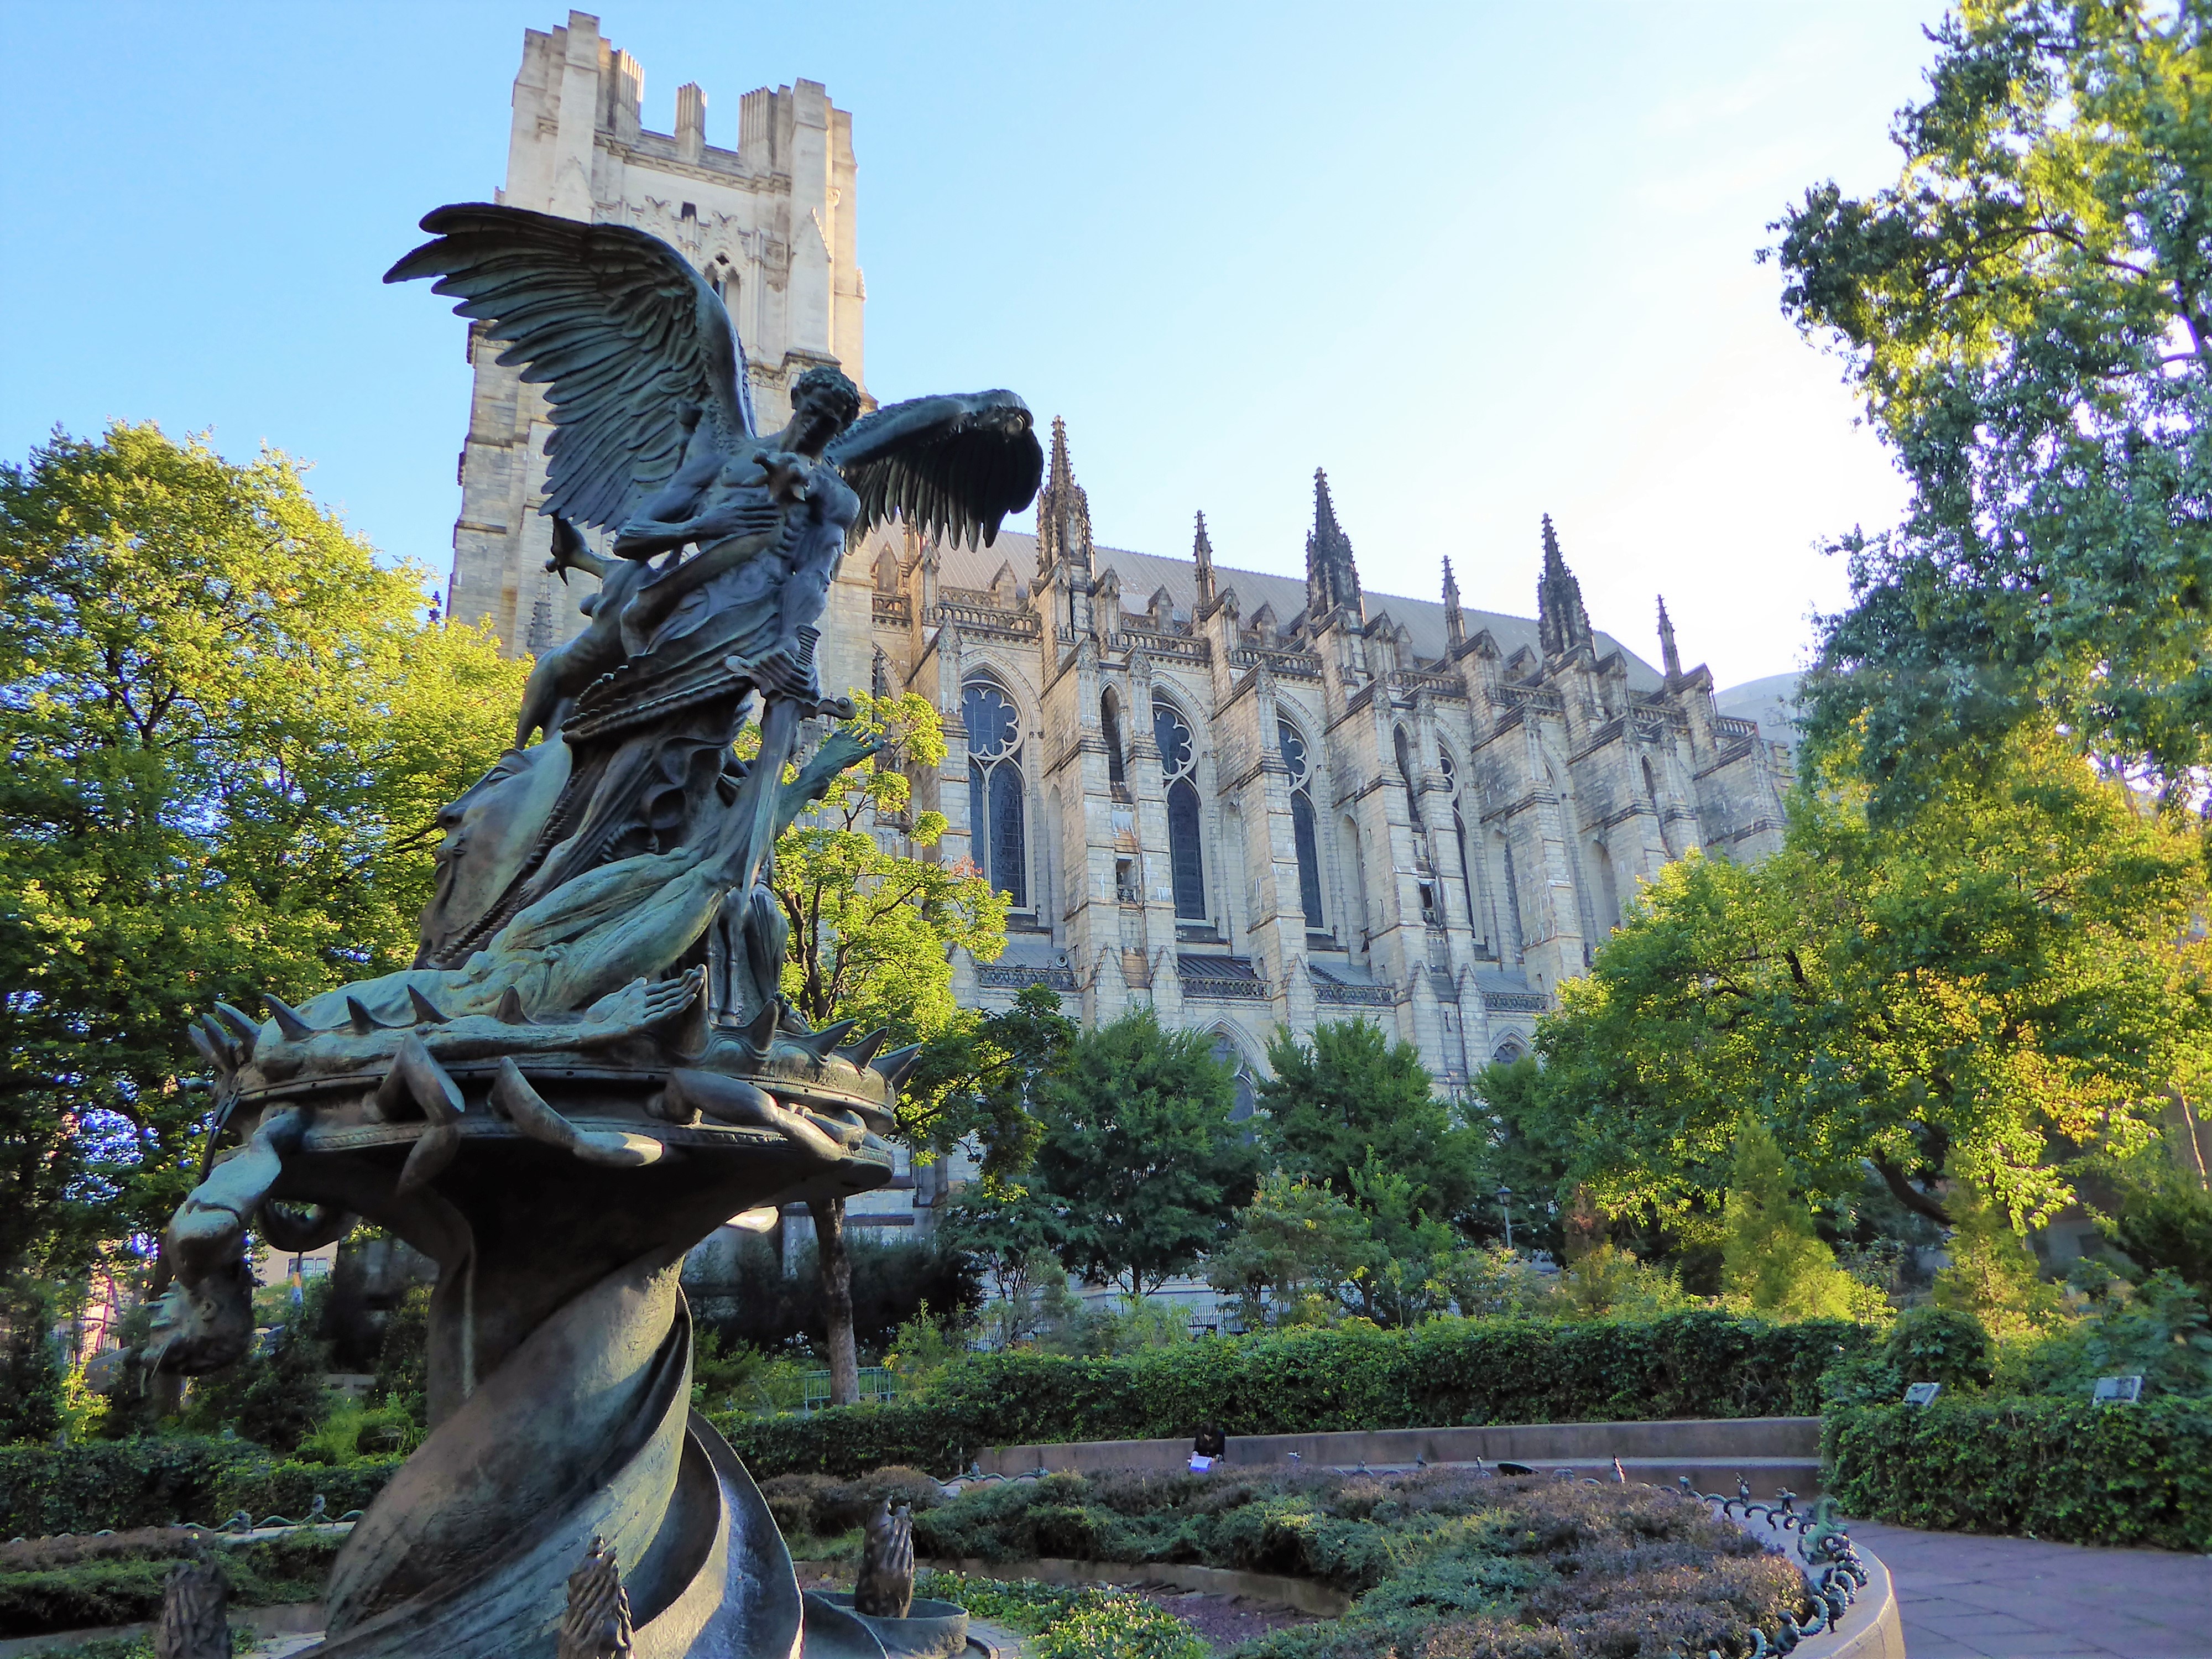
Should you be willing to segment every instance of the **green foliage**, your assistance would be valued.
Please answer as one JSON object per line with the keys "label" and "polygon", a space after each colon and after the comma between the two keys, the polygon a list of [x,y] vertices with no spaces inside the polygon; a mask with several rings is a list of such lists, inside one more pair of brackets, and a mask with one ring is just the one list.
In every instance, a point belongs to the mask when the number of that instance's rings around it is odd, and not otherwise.
{"label": "green foliage", "polygon": [[1434,1098],[1430,1074],[1413,1044],[1389,1037],[1370,1022],[1355,1019],[1318,1024],[1310,1045],[1280,1028],[1269,1042],[1268,1059],[1273,1075],[1259,1085],[1262,1138],[1276,1167],[1300,1177],[1325,1183],[1344,1200],[1358,1200],[1360,1175],[1373,1163],[1410,1182],[1409,1209],[1419,1217],[1450,1221],[1475,1200],[1479,1136],[1454,1121],[1448,1106]]}
{"label": "green foliage", "polygon": [[1486,1137],[1481,1148],[1479,1174],[1482,1200],[1460,1224],[1473,1236],[1504,1243],[1510,1205],[1513,1241],[1522,1249],[1544,1251],[1554,1260],[1564,1260],[1566,1253],[1558,1197],[1573,1185],[1569,1173],[1575,1157],[1571,1126],[1554,1115],[1543,1066],[1532,1054],[1509,1062],[1493,1062],[1476,1073],[1469,1103],[1472,1115]]}
{"label": "green foliage", "polygon": [[2031,1535],[2052,1541],[2212,1552],[2212,1413],[2199,1401],[2149,1400],[2133,1406],[2095,1406],[2086,1400],[1954,1398],[1945,1395],[1924,1408],[1888,1403],[1833,1409],[1823,1418],[1824,1455],[1832,1469],[1830,1492],[1847,1513],[1929,1529]]}
{"label": "green foliage", "polygon": [[1107,1593],[1091,1595],[1041,1632],[1029,1645],[1036,1659],[1210,1659],[1212,1650],[1189,1626],[1140,1595]]}
{"label": "green foliage", "polygon": [[52,1298],[46,1286],[27,1274],[0,1277],[0,1444],[51,1440],[63,1430],[68,1390],[59,1351],[52,1336]]}
{"label": "green foliage", "polygon": [[1063,1067],[1044,1079],[1037,1111],[1046,1128],[1035,1169],[1057,1217],[1053,1243],[1067,1267],[1090,1279],[1118,1283],[1137,1297],[1190,1267],[1220,1240],[1237,1207],[1250,1195],[1257,1173],[1258,1153],[1231,1119],[1234,1094],[1232,1074],[1212,1056],[1203,1032],[1164,1030],[1149,1006],[1078,1037]]}
{"label": "green foliage", "polygon": [[2212,1297],[2212,1193],[2200,1182],[2173,1165],[2161,1152],[2140,1161],[2133,1179],[2126,1183],[2118,1211],[2108,1228],[2108,1235],[2136,1264],[2147,1270],[2170,1269],[2203,1296]]}
{"label": "green foliage", "polygon": [[891,1462],[952,1473],[986,1445],[1190,1436],[1195,1425],[1216,1421],[1231,1435],[1479,1424],[1812,1414],[1820,1409],[1821,1372],[1865,1349],[1870,1335],[1863,1327],[1824,1320],[1784,1325],[1701,1308],[1645,1321],[1434,1320],[1408,1330],[1384,1331],[1363,1324],[1181,1342],[1114,1358],[1080,1358],[1024,1351],[970,1357],[942,1370],[927,1393],[915,1399],[760,1421],[719,1414],[714,1419],[758,1477],[797,1471],[848,1475]]}
{"label": "green foliage", "polygon": [[1079,1031],[1076,1022],[1061,1012],[1060,995],[1046,986],[1030,985],[1019,991],[1011,1009],[964,1013],[930,1039],[905,1092],[928,1103],[927,1141],[939,1150],[968,1138],[981,1146],[981,1187],[995,1195],[1029,1167],[1042,1137],[1042,1127],[1031,1109],[1032,1095],[1041,1081],[1062,1067]]}
{"label": "green foliage", "polygon": [[1910,1310],[1899,1316],[1879,1344],[1870,1351],[1832,1367],[1823,1383],[1832,1401],[1844,1404],[1882,1404],[1899,1402],[1906,1388],[1920,1382],[1938,1382],[1948,1394],[1979,1392],[1992,1382],[1994,1348],[1985,1330],[1969,1313],[1929,1306]]}
{"label": "green foliage", "polygon": [[2011,1340],[2057,1325],[2063,1309],[2058,1290],[2043,1280],[2032,1251],[2000,1208],[1986,1196],[1968,1189],[1953,1200],[1955,1226],[1947,1244],[1951,1262],[1936,1275],[1932,1294],[1936,1306],[1968,1314],[2000,1341]]}
{"label": "green foliage", "polygon": [[1647,1319],[1683,1309],[1690,1301],[1672,1269],[1643,1261],[1632,1253],[1606,1243],[1579,1255],[1558,1276],[1553,1303],[1565,1316],[1580,1319]]}
{"label": "green foliage", "polygon": [[1814,1229],[1811,1212],[1791,1189],[1788,1164],[1771,1134],[1754,1122],[1741,1130],[1723,1219],[1725,1288],[1755,1311],[1782,1318],[1825,1317],[1879,1321],[1890,1311],[1881,1292],[1845,1273]]}
{"label": "green foliage", "polygon": [[2195,1097],[2212,1044],[2206,942],[2191,936],[2190,917],[2204,901],[2203,856],[2195,832],[2141,814],[2127,794],[2051,740],[2017,736],[1984,779],[1950,783],[1917,807],[1910,834],[1877,834],[1844,772],[1818,773],[1796,799],[1784,849],[1753,867],[1692,856],[1667,866],[1641,893],[1585,976],[1561,985],[1562,1008],[1540,1030],[1543,1138],[1572,1149],[1564,1184],[1584,1183],[1608,1213],[1652,1212],[1686,1227],[1719,1210],[1741,1123],[1760,1121],[1789,1152],[1796,1185],[1817,1202],[1856,1194],[1870,1158],[1900,1197],[1941,1213],[1930,1188],[1945,1176],[1990,1192],[2015,1225],[2051,1217],[2074,1196],[2062,1162],[2087,1145],[2123,1151],[2148,1140],[2175,1086]]}
{"label": "green foliage", "polygon": [[[790,927],[782,990],[793,1006],[817,1028],[843,1018],[892,1027],[902,1042],[922,1041],[944,1030],[955,1018],[948,947],[957,945],[987,962],[1002,952],[1006,900],[970,870],[886,849],[865,823],[905,815],[912,798],[908,770],[933,769],[945,752],[939,717],[919,694],[878,697],[857,690],[848,693],[859,712],[840,729],[884,747],[834,780],[817,811],[796,822],[777,839],[771,881]],[[942,813],[913,814],[903,837],[915,849],[933,847],[946,828]]]}
{"label": "green foliage", "polygon": [[527,663],[504,661],[489,633],[425,621],[425,570],[387,564],[309,496],[296,465],[276,452],[234,467],[198,441],[177,444],[155,427],[116,424],[96,443],[59,435],[0,471],[0,1038],[11,1081],[0,1110],[0,1271],[32,1262],[58,1273],[82,1265],[105,1240],[155,1231],[191,1182],[188,1152],[208,1104],[191,1083],[204,1068],[185,1040],[186,1019],[219,998],[249,1006],[265,988],[296,1002],[342,981],[408,964],[431,881],[436,811],[501,753]]}
{"label": "green foliage", "polygon": [[786,1540],[832,1537],[859,1528],[884,1504],[909,1506],[919,1513],[946,1501],[938,1482],[916,1468],[890,1466],[872,1470],[855,1479],[841,1480],[818,1474],[782,1474],[763,1481],[762,1494]]}
{"label": "green foliage", "polygon": [[1207,1259],[1208,1280],[1217,1291],[1237,1298],[1239,1322],[1245,1328],[1329,1323],[1340,1315],[1345,1298],[1376,1267],[1379,1253],[1370,1218],[1328,1185],[1279,1170],[1261,1176],[1252,1201],[1237,1213],[1235,1231]]}
{"label": "green foliage", "polygon": [[[1643,1648],[1636,1637],[1656,1621],[1672,1621],[1666,1635],[1735,1653],[1750,1624],[1772,1630],[1779,1612],[1795,1609],[1803,1592],[1796,1571],[1734,1526],[1670,1492],[1479,1478],[1461,1469],[1384,1475],[1249,1470],[1212,1474],[1054,1474],[1032,1484],[976,1488],[916,1519],[916,1547],[934,1554],[1001,1561],[1056,1555],[1136,1563],[1183,1561],[1317,1581],[1359,1597],[1346,1618],[1267,1637],[1243,1651],[1299,1656],[1498,1652],[1479,1643],[1516,1627],[1524,1639],[1548,1631],[1547,1645],[1510,1653],[1682,1651],[1680,1647]],[[1040,1597],[1034,1612],[1018,1601],[1012,1611],[1057,1628],[1068,1606]],[[961,1585],[946,1585],[950,1596],[981,1613]]]}
{"label": "green foliage", "polygon": [[[167,1577],[185,1554],[191,1540],[207,1546],[207,1534],[140,1535],[99,1542],[110,1547],[79,1553],[84,1559],[24,1565],[0,1557],[0,1628],[19,1636],[151,1620],[159,1617]],[[281,1539],[213,1547],[234,1607],[264,1607],[319,1601],[343,1538],[320,1530]]]}
{"label": "green foliage", "polygon": [[329,1368],[329,1345],[322,1334],[331,1283],[325,1277],[307,1284],[298,1307],[286,1306],[284,1320],[269,1328],[247,1357],[233,1365],[192,1381],[182,1421],[188,1431],[208,1434],[228,1429],[245,1440],[289,1455],[330,1411],[331,1402],[321,1379]]}
{"label": "green foliage", "polygon": [[[745,1348],[770,1352],[789,1352],[803,1340],[818,1355],[828,1341],[828,1317],[813,1247],[799,1249],[795,1273],[787,1275],[773,1244],[755,1234],[738,1243],[732,1276],[727,1282],[692,1286],[694,1319],[700,1332],[715,1334],[725,1354]],[[936,1239],[879,1241],[862,1236],[848,1243],[854,1328],[860,1346],[878,1353],[894,1340],[896,1331],[927,1306],[957,1320],[981,1300],[977,1271],[966,1255]]]}
{"label": "green foliage", "polygon": [[1818,185],[1779,222],[1785,313],[1836,349],[1914,489],[1908,520],[1894,535],[1849,538],[1854,603],[1826,625],[1821,666],[1807,694],[1816,741],[1854,732],[1861,761],[1890,805],[1910,811],[1934,775],[1974,771],[2022,724],[2064,728],[2091,752],[2185,792],[2211,757],[2212,659],[2203,648],[2212,595],[2212,533],[2203,506],[2212,483],[2205,418],[2212,270],[2205,254],[2212,211],[2212,42],[2203,12],[2137,0],[1966,0],[1938,25],[1927,99],[1899,112],[1891,131],[1905,163],[1896,185],[1859,200]]}
{"label": "green foliage", "polygon": [[403,1460],[398,1456],[367,1457],[342,1468],[277,1460],[267,1449],[247,1442],[180,1434],[109,1443],[0,1448],[0,1535],[39,1537],[57,1533],[165,1526],[179,1522],[218,1523],[240,1509],[297,1520],[306,1516],[314,1494],[322,1493],[332,1517],[365,1506]]}
{"label": "green foliage", "polygon": [[374,1390],[378,1398],[398,1404],[416,1425],[427,1427],[428,1312],[434,1287],[417,1284],[407,1289],[388,1316],[375,1370]]}
{"label": "green foliage", "polygon": [[2143,1377],[2146,1392],[2212,1398],[2212,1321],[2197,1292],[2170,1271],[2160,1270],[2134,1286],[2087,1261],[2077,1264],[2076,1281],[2089,1285],[2087,1315],[2037,1338],[2009,1346],[2001,1363],[1999,1383],[2008,1392],[2086,1397],[2100,1377],[2135,1375]]}
{"label": "green foliage", "polygon": [[935,1237],[939,1245],[981,1264],[991,1279],[994,1295],[983,1309],[988,1346],[1002,1349],[1035,1338],[1047,1325],[1066,1315],[1066,1273],[1053,1247],[1059,1237],[1058,1212],[1048,1196],[1034,1189],[984,1179],[962,1185],[942,1208]]}
{"label": "green foliage", "polygon": [[1053,1586],[1033,1580],[997,1580],[933,1571],[916,1575],[916,1595],[951,1602],[966,1609],[972,1616],[1037,1638],[1029,1645],[1039,1659],[1206,1659],[1212,1650],[1184,1623],[1140,1595],[1117,1589]]}

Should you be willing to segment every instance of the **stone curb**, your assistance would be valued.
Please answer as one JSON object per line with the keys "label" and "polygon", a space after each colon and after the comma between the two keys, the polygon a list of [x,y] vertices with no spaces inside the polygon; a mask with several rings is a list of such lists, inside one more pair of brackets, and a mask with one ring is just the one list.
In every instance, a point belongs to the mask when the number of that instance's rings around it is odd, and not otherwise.
{"label": "stone curb", "polygon": [[[231,1609],[228,1617],[232,1625],[246,1626],[263,1638],[321,1632],[323,1621],[322,1604],[319,1601]],[[150,1636],[155,1629],[155,1622],[145,1621],[0,1639],[0,1659],[14,1659],[15,1656],[38,1654],[105,1638]]]}

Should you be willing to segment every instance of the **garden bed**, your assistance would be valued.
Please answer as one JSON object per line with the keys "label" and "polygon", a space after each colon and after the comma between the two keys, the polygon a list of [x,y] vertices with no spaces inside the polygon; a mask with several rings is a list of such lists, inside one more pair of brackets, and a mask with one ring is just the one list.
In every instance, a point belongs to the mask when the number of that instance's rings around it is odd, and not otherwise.
{"label": "garden bed", "polygon": [[1045,1557],[1137,1564],[1188,1564],[1304,1579],[1353,1598],[1341,1620],[1276,1629],[1238,1650],[1252,1659],[1631,1659],[1671,1651],[1750,1655],[1756,1626],[1770,1641],[1806,1599],[1799,1569],[1698,1502],[1662,1489],[1484,1477],[1462,1469],[1385,1476],[1324,1473],[1073,1475],[981,1486],[915,1516],[915,1547],[927,1555],[1009,1563]]}

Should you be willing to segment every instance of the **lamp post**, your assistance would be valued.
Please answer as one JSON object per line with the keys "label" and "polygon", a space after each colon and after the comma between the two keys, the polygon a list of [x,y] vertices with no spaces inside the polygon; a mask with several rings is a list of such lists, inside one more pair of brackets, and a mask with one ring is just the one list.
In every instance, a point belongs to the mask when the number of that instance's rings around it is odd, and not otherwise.
{"label": "lamp post", "polygon": [[1501,1201],[1505,1227],[1505,1246],[1510,1252],[1513,1248],[1510,1202],[1511,1194],[1510,1188],[1501,1186],[1498,1194]]}

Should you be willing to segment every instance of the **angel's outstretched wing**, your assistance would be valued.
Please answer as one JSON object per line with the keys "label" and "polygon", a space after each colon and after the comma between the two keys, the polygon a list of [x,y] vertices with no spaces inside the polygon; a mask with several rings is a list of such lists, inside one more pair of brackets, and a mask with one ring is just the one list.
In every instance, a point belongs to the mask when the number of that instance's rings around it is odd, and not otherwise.
{"label": "angel's outstretched wing", "polygon": [[1042,478],[1043,458],[1029,407],[1012,392],[996,390],[974,394],[923,398],[884,407],[857,422],[828,447],[825,454],[860,497],[863,508],[852,533],[856,538],[873,524],[896,514],[921,533],[991,544],[1005,517],[1029,506]]}
{"label": "angel's outstretched wing", "polygon": [[587,526],[616,528],[682,463],[689,434],[683,420],[688,406],[698,408],[726,451],[751,434],[742,349],[721,298],[672,246],[634,228],[573,221],[510,207],[479,204],[440,207],[420,222],[438,238],[404,257],[384,276],[386,283],[435,276],[434,291],[462,297],[457,313],[487,323],[494,337],[507,343],[498,362],[521,365],[523,380],[547,384],[556,429],[548,441],[549,477],[544,510]]}

